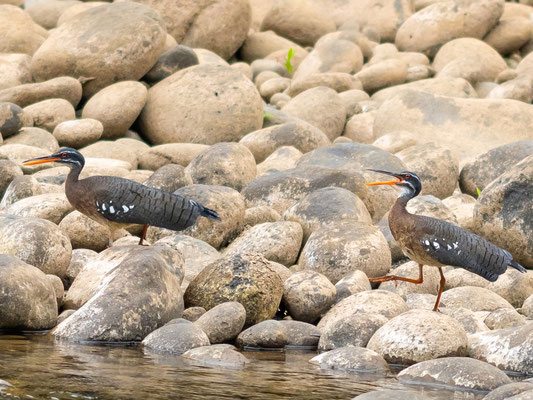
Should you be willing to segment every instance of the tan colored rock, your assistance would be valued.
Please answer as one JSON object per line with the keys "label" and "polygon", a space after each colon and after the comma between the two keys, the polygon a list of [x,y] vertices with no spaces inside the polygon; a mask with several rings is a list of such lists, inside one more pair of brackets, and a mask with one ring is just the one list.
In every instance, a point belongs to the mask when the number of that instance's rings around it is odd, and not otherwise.
{"label": "tan colored rock", "polygon": [[21,108],[44,100],[61,98],[68,100],[75,108],[82,98],[82,85],[78,80],[67,76],[60,77],[51,79],[43,82],[33,83],[26,83],[0,90],[0,101],[6,101],[18,104]]}
{"label": "tan colored rock", "polygon": [[10,205],[6,210],[7,213],[21,217],[39,218],[47,220],[57,224],[62,220],[64,216],[73,210],[73,206],[68,201],[64,193],[48,193],[26,198],[18,201]]}
{"label": "tan colored rock", "polygon": [[179,355],[184,353],[192,349],[199,348],[209,347],[209,339],[205,333],[198,327],[189,321],[182,318],[175,318],[170,321],[160,328],[153,331],[145,337],[142,343],[146,351],[152,353],[172,354]]}
{"label": "tan colored rock", "polygon": [[529,18],[516,17],[514,18],[501,18],[494,28],[482,39],[501,54],[504,55],[508,54],[519,49],[531,39],[532,33],[532,27]]}
{"label": "tan colored rock", "polygon": [[507,81],[498,86],[497,86],[490,90],[486,97],[489,98],[495,98],[512,99],[524,102],[529,104],[533,98],[532,82],[530,78],[526,76]]}
{"label": "tan colored rock", "polygon": [[441,200],[432,195],[423,195],[415,198],[410,201],[407,206],[407,210],[412,214],[423,215],[439,219],[444,220],[453,224],[457,225],[457,220],[455,216],[452,211],[445,206]]}
{"label": "tan colored rock", "polygon": [[526,273],[520,273],[519,271],[509,268],[506,272],[499,277],[497,281],[488,284],[486,287],[504,298],[516,308],[521,307],[524,302],[533,292],[533,274],[530,270]]}
{"label": "tan colored rock", "polygon": [[[23,175],[21,168],[14,162],[10,160],[0,160],[0,200],[4,195],[4,194],[10,185],[12,181],[18,177],[22,177]],[[0,210],[2,207],[0,203]]]}
{"label": "tan colored rock", "polygon": [[493,311],[486,317],[484,321],[488,328],[492,330],[502,329],[516,327],[521,326],[526,324],[526,319],[515,310],[506,308],[502,308]]}
{"label": "tan colored rock", "polygon": [[179,189],[184,186],[192,184],[192,179],[185,174],[185,168],[176,164],[168,164],[154,171],[147,180],[146,179],[143,183],[148,186],[171,192]]}
{"label": "tan colored rock", "polygon": [[106,5],[108,2],[98,1],[93,1],[89,2],[79,2],[76,4],[72,5],[64,10],[59,16],[57,20],[56,24],[57,28],[68,20],[80,13],[92,8],[98,7],[102,5]]}
{"label": "tan colored rock", "polygon": [[327,72],[323,73],[319,73],[308,75],[302,78],[292,80],[291,84],[287,90],[287,94],[292,97],[293,97],[308,89],[319,86],[325,86],[331,88],[339,93],[351,90],[358,90],[362,89],[361,82],[356,79],[353,75],[342,72]]}
{"label": "tan colored rock", "polygon": [[54,128],[53,134],[61,146],[66,147],[80,148],[91,144],[97,141],[102,136],[103,126],[99,120],[88,118],[84,118],[79,120],[63,121]]}
{"label": "tan colored rock", "polygon": [[32,80],[30,69],[31,59],[30,55],[26,54],[6,53],[0,53],[0,90],[24,84],[31,82]]}
{"label": "tan colored rock", "polygon": [[451,211],[452,211],[456,218],[459,226],[463,228],[471,231],[473,228],[473,212],[476,201],[475,198],[467,194],[462,193],[454,192],[454,194],[442,200],[443,204]]}
{"label": "tan colored rock", "polygon": [[374,111],[370,111],[368,112],[364,112],[353,115],[346,123],[343,134],[343,137],[349,138],[353,141],[360,143],[372,143],[374,140],[373,126],[375,118],[376,112]]}
{"label": "tan colored rock", "polygon": [[6,138],[13,135],[17,133],[23,125],[24,111],[20,107],[15,104],[7,102],[0,102],[0,145],[2,142],[1,137]]}
{"label": "tan colored rock", "polygon": [[[405,298],[412,293],[417,293],[437,295],[440,284],[440,275],[436,267],[427,266],[423,268],[423,283],[419,284],[411,284],[413,283],[399,281],[395,282],[384,282],[379,285],[379,289],[386,290],[396,293]],[[418,279],[419,275],[419,270],[418,263],[412,261],[408,261],[391,270],[387,275],[394,275],[414,279]]]}
{"label": "tan colored rock", "polygon": [[137,169],[138,163],[136,154],[128,148],[125,144],[117,142],[102,140],[80,149],[80,153],[87,158],[104,158],[120,160],[125,162],[130,165],[129,169]]}
{"label": "tan colored rock", "polygon": [[286,345],[289,339],[284,327],[281,322],[274,320],[266,320],[260,322],[256,325],[252,326],[240,333],[236,340],[236,345],[241,348],[251,348],[255,347],[264,348],[279,348],[283,349]]}
{"label": "tan colored rock", "polygon": [[43,28],[34,22],[29,14],[20,8],[9,4],[0,4],[0,34],[2,38],[2,42],[0,48],[0,53],[23,53],[33,55],[45,40],[47,36],[47,31]]}
{"label": "tan colored rock", "polygon": [[31,105],[24,108],[24,111],[33,118],[34,124],[36,126],[47,130],[52,133],[56,126],[62,122],[75,119],[75,111],[72,105],[67,100],[61,99],[48,99]]}
{"label": "tan colored rock", "polygon": [[208,337],[211,344],[221,343],[235,339],[242,329],[245,323],[246,317],[246,310],[239,302],[224,302],[212,308],[199,317],[194,323],[198,327],[204,331]]}
{"label": "tan colored rock", "polygon": [[335,286],[337,290],[337,303],[343,299],[356,293],[359,293],[364,291],[371,290],[371,286],[367,276],[364,272],[359,270],[356,270],[349,273],[336,283]]}
{"label": "tan colored rock", "polygon": [[266,57],[270,54],[277,51],[284,51],[286,55],[288,51],[292,47],[295,51],[295,56],[306,55],[307,51],[292,41],[278,35],[272,31],[267,31],[261,32],[257,31],[249,34],[240,50],[240,54],[243,60],[250,63],[258,59],[262,59]]}
{"label": "tan colored rock", "polygon": [[442,300],[448,309],[463,307],[475,311],[492,311],[499,308],[513,308],[512,305],[503,298],[495,293],[485,288],[470,286],[464,286],[446,290],[442,296]]}
{"label": "tan colored rock", "polygon": [[58,142],[51,133],[43,129],[34,127],[24,127],[19,130],[17,134],[11,136],[4,141],[4,144],[20,144],[38,147],[42,149],[46,150],[50,153],[56,152],[59,148]]}
{"label": "tan colored rock", "polygon": [[73,249],[88,249],[96,251],[102,251],[108,246],[109,240],[109,233],[107,228],[92,219],[77,211],[73,211],[64,217],[58,225],[69,238]]}
{"label": "tan colored rock", "polygon": [[416,134],[406,131],[397,131],[382,136],[377,139],[371,144],[383,150],[391,153],[395,153],[414,145],[417,143]]}
{"label": "tan colored rock", "polygon": [[274,222],[279,221],[282,219],[279,213],[270,207],[266,206],[254,206],[246,209],[244,219],[244,225],[247,226],[255,226],[255,225],[267,222]]}
{"label": "tan colored rock", "polygon": [[139,168],[151,170],[156,170],[168,164],[176,164],[185,167],[195,158],[209,147],[203,144],[185,143],[170,143],[151,147],[151,148],[141,154],[139,158]]}
{"label": "tan colored rock", "polygon": [[375,352],[362,347],[343,347],[323,353],[311,359],[309,362],[318,365],[321,369],[344,370],[355,372],[369,372],[375,374],[381,373],[386,374],[389,368],[385,360]]}
{"label": "tan colored rock", "polygon": [[277,149],[264,160],[264,161],[257,165],[257,176],[265,175],[272,172],[285,170],[293,168],[297,165],[298,161],[303,154],[299,150],[292,146],[282,146]]}
{"label": "tan colored rock", "polygon": [[395,59],[389,59],[370,65],[363,69],[354,76],[361,81],[364,90],[368,93],[372,93],[380,89],[390,86],[401,84],[405,82],[407,77],[407,71],[408,65],[403,60]]}
{"label": "tan colored rock", "polygon": [[81,2],[75,0],[69,0],[65,1],[57,0],[51,0],[49,1],[30,3],[25,9],[34,21],[46,29],[51,29],[55,28],[60,15],[67,9]]}
{"label": "tan colored rock", "polygon": [[270,79],[260,85],[259,91],[261,95],[266,101],[270,102],[271,97],[275,94],[284,92],[285,90],[289,88],[291,82],[290,78],[281,77],[277,78]]}

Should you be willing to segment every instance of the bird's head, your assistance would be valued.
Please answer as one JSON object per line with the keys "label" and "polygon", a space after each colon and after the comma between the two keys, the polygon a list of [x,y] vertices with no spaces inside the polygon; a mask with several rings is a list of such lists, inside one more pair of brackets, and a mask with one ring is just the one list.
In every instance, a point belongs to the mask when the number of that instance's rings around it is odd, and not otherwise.
{"label": "bird's head", "polygon": [[392,176],[397,180],[385,181],[368,183],[364,184],[368,186],[383,185],[389,185],[394,186],[401,189],[401,195],[399,196],[405,197],[412,198],[416,196],[421,192],[422,186],[420,178],[414,173],[409,171],[404,171],[399,173],[395,173],[387,171],[381,170],[367,169],[371,171]]}
{"label": "bird's head", "polygon": [[40,157],[24,161],[23,165],[27,166],[45,163],[52,162],[56,162],[66,164],[70,167],[76,167],[81,169],[84,165],[85,161],[83,155],[76,150],[72,148],[62,148],[57,152],[48,156]]}

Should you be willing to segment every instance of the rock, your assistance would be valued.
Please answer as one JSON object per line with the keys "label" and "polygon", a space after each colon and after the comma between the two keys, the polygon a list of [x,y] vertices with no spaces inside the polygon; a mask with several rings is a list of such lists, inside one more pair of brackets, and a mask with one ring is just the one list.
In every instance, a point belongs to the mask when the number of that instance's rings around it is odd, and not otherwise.
{"label": "rock", "polygon": [[[397,281],[399,282],[384,282],[379,285],[380,289],[391,291],[396,293],[405,298],[408,294],[415,293],[425,293],[437,295],[440,284],[440,274],[436,268],[429,266],[423,269],[423,283],[419,284],[414,284],[407,282]],[[419,270],[418,263],[413,261],[409,261],[391,270],[388,275],[394,275],[413,279],[417,279],[419,276]]]}
{"label": "rock", "polygon": [[266,14],[261,24],[261,30],[264,31],[272,30],[281,36],[291,40],[303,46],[312,46],[319,38],[327,33],[335,31],[336,27],[334,21],[328,16],[323,14],[311,4],[305,2],[301,0],[290,0],[280,3],[276,3]]}
{"label": "rock", "polygon": [[299,150],[292,146],[282,146],[276,150],[271,154],[261,163],[257,165],[257,176],[265,175],[273,172],[287,170],[296,167],[299,160],[303,154]]}
{"label": "rock", "polygon": [[266,31],[262,32],[256,31],[249,34],[240,50],[240,54],[243,60],[250,63],[258,59],[264,59],[269,55],[277,51],[284,51],[286,55],[288,51],[292,47],[295,51],[295,55],[292,59],[300,57],[303,55],[307,55],[307,51],[292,41],[278,35],[272,31]]}
{"label": "rock", "polygon": [[274,60],[267,59],[261,58],[251,62],[250,67],[252,70],[253,81],[255,82],[257,88],[260,88],[265,82],[269,80],[288,76],[288,72],[285,66],[278,62]]}
{"label": "rock", "polygon": [[469,286],[475,286],[484,288],[488,288],[490,282],[478,275],[466,270],[459,268],[445,267],[443,271],[445,272],[446,279],[445,290],[447,290],[458,287]]}
{"label": "rock", "polygon": [[35,126],[48,130],[49,132],[53,132],[56,126],[62,122],[75,119],[75,111],[72,105],[66,99],[48,99],[28,106],[24,108],[24,112],[32,117]]}
{"label": "rock", "polygon": [[246,226],[253,226],[264,223],[269,222],[273,222],[280,221],[281,217],[278,212],[271,208],[267,206],[257,206],[245,209],[244,224]]}
{"label": "rock", "polygon": [[74,0],[68,1],[50,0],[52,1],[39,2],[35,2],[26,7],[26,12],[31,16],[33,20],[44,28],[49,29],[55,28],[60,15],[69,8],[80,3],[81,2]]}
{"label": "rock", "polygon": [[49,99],[54,99],[61,98],[70,102],[75,108],[82,97],[82,85],[77,79],[66,76],[62,76],[42,82],[34,83],[27,83],[5,89],[0,90],[0,101],[11,102],[23,107],[42,101]]}
{"label": "rock", "polygon": [[[462,356],[466,355],[468,342],[465,330],[459,323],[449,316],[431,311],[417,309],[406,312],[392,319],[376,331],[368,343],[368,348],[383,356],[389,363],[412,364],[440,357]],[[441,335],[444,330],[447,335]]]}
{"label": "rock", "polygon": [[263,117],[261,97],[252,83],[239,72],[225,66],[213,64],[206,64],[191,67],[175,73],[149,89],[147,102],[140,116],[140,128],[149,140],[156,144],[178,142],[212,144],[220,142],[239,140],[248,133],[261,128]]}
{"label": "rock", "polygon": [[471,231],[473,228],[473,212],[476,201],[475,198],[467,194],[462,193],[454,192],[454,194],[442,200],[443,205],[449,209],[455,216],[459,226],[467,230]]}
{"label": "rock", "polygon": [[47,220],[57,224],[62,220],[64,216],[74,209],[67,199],[64,193],[47,193],[45,194],[37,195],[20,200],[10,205],[6,210],[6,213],[21,217],[37,218]]}
{"label": "rock", "polygon": [[[22,161],[31,158],[39,157],[43,156],[48,155],[48,151],[32,146],[20,144],[5,144],[0,147],[0,159],[5,159],[13,161],[19,165],[22,164]],[[22,165],[22,172],[28,172],[27,168]]]}
{"label": "rock", "polygon": [[17,133],[23,125],[23,117],[24,111],[20,107],[15,104],[7,102],[0,102],[0,137],[6,138],[13,135]]}
{"label": "rock", "polygon": [[225,302],[214,307],[199,317],[194,323],[198,327],[204,331],[208,337],[211,344],[221,343],[235,339],[242,329],[245,323],[246,317],[246,310],[239,302]]}
{"label": "rock", "polygon": [[358,346],[356,347],[343,347],[330,351],[321,354],[312,358],[309,362],[317,365],[322,369],[345,370],[355,372],[364,372],[381,373],[385,374],[389,372],[389,368],[386,361],[380,355],[373,351]]}
{"label": "rock", "polygon": [[101,122],[103,126],[102,139],[115,139],[124,135],[139,115],[147,100],[147,90],[145,86],[139,82],[131,81],[121,81],[105,87],[92,96],[85,105],[82,112],[82,118],[89,118],[97,120]]}
{"label": "rock", "polygon": [[378,289],[374,290],[357,293],[342,300],[334,306],[331,309],[320,321],[317,326],[321,331],[325,326],[335,324],[339,321],[349,318],[357,318],[354,316],[365,314],[381,315],[389,319],[408,311],[407,303],[398,295],[394,293]]}
{"label": "rock", "polygon": [[179,189],[184,186],[191,185],[193,180],[185,174],[185,169],[183,166],[175,164],[167,164],[154,171],[144,183],[145,185],[156,188],[171,192]]}
{"label": "rock", "polygon": [[349,118],[345,126],[344,132],[342,137],[335,139],[345,138],[350,139],[355,142],[362,143],[371,143],[374,141],[373,126],[376,114],[374,110],[369,112],[364,112],[358,113]]}
{"label": "rock", "polygon": [[237,351],[232,345],[220,344],[216,345],[198,347],[188,350],[182,355],[183,358],[205,365],[218,367],[233,368],[243,368],[249,361],[246,357]]}
{"label": "rock", "polygon": [[58,307],[54,287],[52,283],[43,272],[12,255],[0,254],[0,277],[2,281],[3,289],[0,296],[0,328],[7,329],[43,330],[52,328],[56,324]]}
{"label": "rock", "polygon": [[318,346],[318,351],[327,351],[347,346],[352,347],[366,347],[370,339],[378,329],[384,325],[389,320],[384,315],[362,312],[357,312],[342,318],[338,318],[327,323],[321,328],[322,334]]}
{"label": "rock", "polygon": [[459,174],[458,162],[449,149],[435,145],[434,143],[426,143],[424,144],[414,145],[404,149],[395,154],[405,165],[407,169],[416,173],[420,178],[422,182],[422,188],[421,195],[431,194],[440,199],[443,199],[452,195],[456,187]]}
{"label": "rock", "polygon": [[53,130],[53,134],[61,146],[68,147],[80,148],[96,142],[102,136],[103,126],[99,120],[88,118],[84,119],[60,122]]}
{"label": "rock", "polygon": [[304,153],[309,152],[317,148],[328,145],[330,142],[329,138],[318,128],[303,121],[297,120],[269,127],[252,132],[243,137],[239,143],[247,147],[253,154],[257,163],[261,163],[277,149],[283,146],[292,146]]}
{"label": "rock", "polygon": [[356,270],[349,273],[337,282],[335,285],[337,292],[337,297],[336,302],[338,302],[345,298],[354,294],[362,292],[367,290],[371,290],[371,286],[367,276],[364,272],[359,270]]}
{"label": "rock", "polygon": [[494,28],[482,39],[501,54],[504,55],[511,53],[519,49],[531,39],[532,33],[531,24],[527,18],[517,17],[513,18],[500,19]]}
{"label": "rock", "polygon": [[47,274],[53,274],[62,278],[65,274],[70,261],[72,249],[69,240],[55,224],[49,221],[37,218],[31,218],[17,217],[6,214],[0,218],[0,253],[13,255],[18,257],[23,261],[38,268]]}
{"label": "rock", "polygon": [[23,127],[14,135],[5,140],[4,144],[22,144],[29,145],[41,148],[51,153],[55,152],[60,149],[58,142],[51,133],[43,129],[34,127]]}
{"label": "rock", "polygon": [[51,283],[55,294],[57,306],[58,310],[60,308],[62,304],[65,291],[64,292],[64,287],[62,281],[58,276],[54,275],[47,274],[46,276],[45,274],[46,279]]}
{"label": "rock", "polygon": [[484,237],[510,252],[516,261],[527,267],[533,267],[533,241],[530,233],[533,228],[533,210],[530,203],[531,195],[531,185],[533,185],[533,155],[530,155],[495,179],[480,195],[474,209],[474,231]]}
{"label": "rock", "polygon": [[508,399],[519,400],[514,396],[524,393],[524,395],[529,391],[531,392],[533,389],[533,384],[529,382],[514,382],[512,383],[505,384],[493,390],[488,394],[484,398],[484,400],[503,400]]}
{"label": "rock", "polygon": [[533,295],[530,295],[524,302],[521,309],[521,313],[530,319],[533,319]]}
{"label": "rock", "polygon": [[525,158],[533,154],[533,140],[524,140],[513,142],[497,147],[477,156],[474,160],[466,163],[461,170],[459,184],[460,182],[461,191],[475,197],[479,196],[477,189],[481,192],[495,179]]}
{"label": "rock", "polygon": [[380,89],[390,86],[401,84],[405,82],[407,77],[408,66],[404,61],[397,59],[388,59],[372,65],[370,65],[363,69],[354,76],[360,80],[364,89],[368,93],[372,93]]}
{"label": "rock", "polygon": [[143,169],[156,170],[168,164],[177,164],[186,167],[191,161],[208,148],[208,145],[189,143],[170,143],[152,147],[139,156],[139,166]]}
{"label": "rock", "polygon": [[182,318],[183,318],[191,322],[194,322],[199,319],[202,315],[206,313],[206,310],[202,307],[189,307],[183,311]]}
{"label": "rock", "polygon": [[273,96],[278,93],[282,93],[290,87],[291,79],[283,77],[278,78],[273,78],[266,81],[260,85],[259,90],[260,94],[266,101],[270,102]]}
{"label": "rock", "polygon": [[346,113],[343,104],[338,95],[333,89],[322,87],[315,87],[301,93],[289,101],[287,105],[283,107],[282,111],[286,112],[311,124],[322,130],[331,141],[341,134],[346,120]]}
{"label": "rock", "polygon": [[[35,80],[40,81],[64,75],[88,78],[94,78],[84,83],[83,94],[86,99],[112,83],[119,81],[140,79],[153,65],[164,48],[165,40],[165,31],[163,22],[155,11],[138,3],[120,2],[86,10],[67,21],[55,30],[33,56],[31,69]],[[56,54],[63,54],[59,59]],[[107,68],[101,68],[104,63]]]}
{"label": "rock", "polygon": [[372,145],[390,153],[395,153],[414,145],[417,143],[416,137],[412,133],[405,131],[398,131],[390,134],[383,135],[375,140]]}
{"label": "rock", "polygon": [[475,311],[493,311],[499,308],[514,308],[504,298],[489,290],[484,288],[472,286],[464,286],[462,287],[458,287],[445,291],[442,296],[442,300],[446,305],[447,308],[456,308],[463,307]]}
{"label": "rock", "polygon": [[303,234],[301,226],[297,222],[282,221],[277,222],[268,222],[256,225],[231,242],[229,246],[224,251],[224,256],[233,256],[246,253],[259,253],[268,260],[280,263],[286,266],[292,265],[296,262],[300,249]]}
{"label": "rock", "polygon": [[508,268],[504,274],[500,275],[497,281],[489,283],[486,287],[490,290],[501,296],[516,308],[520,307],[524,302],[533,292],[533,273],[530,271],[524,274],[514,269]]}
{"label": "rock", "polygon": [[10,160],[0,160],[0,199],[3,197],[11,183],[15,178],[23,176],[21,168],[14,162]]}
{"label": "rock", "polygon": [[405,21],[398,29],[394,42],[400,51],[417,51],[433,57],[442,45],[455,38],[466,37],[481,38],[495,26],[503,12],[503,2],[498,0],[485,0],[481,2],[468,2],[452,1],[440,2],[427,6],[409,17]]}
{"label": "rock", "polygon": [[[15,177],[7,187],[0,203],[0,209],[5,209],[10,205],[21,199],[42,193],[41,185],[39,183],[34,177],[28,175]],[[14,162],[9,160],[3,160],[1,161]],[[9,177],[9,175],[7,174],[4,176]]]}
{"label": "rock", "polygon": [[318,229],[332,222],[337,221],[351,220],[370,225],[372,224],[372,219],[364,203],[354,194],[348,190],[337,187],[326,187],[312,192],[300,200],[285,212],[283,216],[285,220],[298,222],[303,227],[303,243],[305,244],[312,233]]}
{"label": "rock", "polygon": [[313,323],[329,310],[336,300],[336,291],[335,287],[324,275],[311,271],[304,270],[293,274],[284,282],[283,300],[290,315],[296,320]]}
{"label": "rock", "polygon": [[357,396],[353,399],[362,400],[387,400],[393,398],[396,400],[426,400],[427,396],[418,392],[412,391],[393,389],[385,389],[368,392]]}
{"label": "rock", "polygon": [[361,82],[358,81],[353,75],[343,72],[326,72],[322,73],[319,73],[307,75],[297,79],[293,79],[287,91],[287,93],[291,98],[309,89],[320,86],[328,87],[339,93],[347,91],[356,90],[360,92],[362,88]]}
{"label": "rock", "polygon": [[511,382],[510,378],[502,371],[488,364],[478,360],[474,360],[466,357],[449,357],[440,359],[423,361],[404,370],[397,375],[400,382],[408,382],[411,384],[421,384],[426,385],[430,384],[449,387],[458,388],[465,390],[471,390],[488,391]]}
{"label": "rock", "polygon": [[507,328],[516,327],[524,325],[526,322],[525,318],[519,314],[516,310],[512,309],[504,308],[493,310],[487,317],[486,317],[484,321],[488,328],[492,330],[502,329]]}
{"label": "rock", "polygon": [[185,293],[185,301],[188,306],[201,306],[208,310],[221,303],[228,301],[236,301],[242,304],[246,310],[246,320],[245,327],[273,317],[276,312],[283,293],[283,284],[279,276],[266,259],[256,254],[243,254],[230,257],[224,257],[206,266],[189,285]]}
{"label": "rock", "polygon": [[77,211],[73,211],[64,217],[59,224],[59,226],[63,232],[70,240],[73,249],[89,249],[95,251],[102,251],[108,246],[109,240],[109,232],[107,228],[94,220]]}
{"label": "rock", "polygon": [[390,250],[383,234],[376,227],[363,223],[349,220],[347,221],[335,221],[315,230],[309,237],[300,255],[298,262],[302,269],[307,269],[322,273],[332,282],[336,283],[344,276],[351,271],[358,269],[363,271],[370,277],[382,276],[388,272],[391,262]]}
{"label": "rock", "polygon": [[14,54],[4,53],[0,55],[0,90],[24,84],[29,83],[33,80],[32,79],[30,70],[31,58],[28,54]]}
{"label": "rock", "polygon": [[321,333],[319,329],[315,326],[306,322],[290,320],[280,320],[279,322],[283,327],[288,338],[286,347],[302,348],[303,347],[316,349]]}
{"label": "rock", "polygon": [[99,159],[103,158],[120,160],[125,162],[130,165],[130,169],[137,169],[138,165],[137,156],[128,146],[119,142],[105,141],[101,140],[79,150],[82,155],[86,158],[94,158]]}
{"label": "rock", "polygon": [[472,334],[475,333],[489,330],[488,326],[484,323],[482,318],[476,313],[468,309],[460,307],[462,308],[450,309],[444,308],[444,313],[450,316],[460,323],[468,334]]}
{"label": "rock", "polygon": [[[116,262],[116,267],[103,273],[103,280],[96,285],[94,296],[71,316],[54,329],[54,337],[73,341],[125,341],[142,340],[148,334],[172,319],[180,317],[183,311],[183,301],[180,289],[180,278],[173,271],[177,269],[168,249],[152,246],[148,248],[134,246],[109,249],[116,254],[122,250],[121,261]],[[80,276],[78,275],[69,293],[77,282]],[[87,267],[82,272],[89,271]],[[123,317],[117,318],[117,314]]]}
{"label": "rock", "polygon": [[145,349],[149,352],[162,353],[181,354],[191,349],[204,346],[209,346],[209,340],[206,334],[199,328],[191,322],[181,318],[177,318],[169,322],[163,326],[153,331],[145,337],[142,343]]}
{"label": "rock", "polygon": [[198,57],[194,51],[194,50],[187,46],[183,45],[177,45],[161,54],[154,65],[143,78],[147,82],[152,85],[155,84],[176,72],[182,69],[195,65],[199,63]]}
{"label": "rock", "polygon": [[58,315],[56,326],[57,325],[58,325],[72,315],[75,311],[76,310],[65,310]]}
{"label": "rock", "polygon": [[[345,106],[347,114],[348,119],[357,113],[361,112],[363,107],[359,103],[371,100],[368,94],[362,90],[355,89],[350,89],[352,90],[348,90],[338,93]],[[362,89],[362,84],[360,88]]]}
{"label": "rock", "polygon": [[533,98],[533,92],[531,86],[531,79],[528,77],[522,77],[507,81],[498,86],[494,87],[485,97],[489,98],[512,99],[524,102],[529,104]]}
{"label": "rock", "polygon": [[501,369],[529,374],[533,371],[531,363],[531,354],[533,343],[533,324],[529,323],[523,326],[484,332],[480,332],[469,336],[469,343],[468,352],[469,357],[488,362]]}
{"label": "rock", "polygon": [[444,205],[442,201],[432,195],[423,195],[417,197],[409,202],[407,206],[407,210],[411,213],[419,215],[423,215],[444,220],[453,224],[457,225],[457,220],[454,214]]}
{"label": "rock", "polygon": [[45,40],[47,35],[47,31],[34,22],[29,14],[20,8],[9,4],[2,4],[0,7],[0,20],[2,43],[0,46],[0,53],[23,53],[33,55]]}
{"label": "rock", "polygon": [[164,19],[167,32],[179,43],[190,47],[207,49],[218,54],[225,59],[229,59],[239,48],[246,38],[251,22],[251,9],[248,2],[241,0],[223,1],[219,0],[211,3],[199,3],[193,0],[177,3],[171,0],[164,1],[140,0],[140,1],[156,10]]}
{"label": "rock", "polygon": [[244,145],[237,143],[217,143],[208,148],[191,161],[185,170],[186,174],[190,175],[194,183],[199,184],[218,185],[231,187],[239,191],[256,177],[256,164],[252,153]]}
{"label": "rock", "polygon": [[237,338],[236,341],[237,346],[241,348],[253,348],[257,347],[262,348],[284,348],[288,341],[288,337],[281,323],[274,320],[265,320],[254,325],[240,333]]}
{"label": "rock", "polygon": [[77,276],[84,267],[90,261],[98,255],[95,251],[88,249],[74,249],[72,252],[72,256],[67,270],[63,279],[65,283],[65,289],[69,289],[72,283]]}
{"label": "rock", "polygon": [[77,2],[77,4],[71,6],[66,9],[62,12],[57,20],[56,27],[60,26],[68,20],[80,13],[89,9],[107,4],[103,1],[95,1],[93,2],[85,3],[81,2]]}

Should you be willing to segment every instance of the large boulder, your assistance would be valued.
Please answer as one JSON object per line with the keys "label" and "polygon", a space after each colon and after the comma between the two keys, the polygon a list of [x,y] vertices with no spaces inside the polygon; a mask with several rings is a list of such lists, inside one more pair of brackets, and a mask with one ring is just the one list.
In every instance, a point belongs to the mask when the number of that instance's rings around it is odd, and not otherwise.
{"label": "large boulder", "polygon": [[12,102],[22,107],[48,99],[57,98],[61,98],[69,101],[74,107],[78,104],[82,97],[82,85],[79,80],[68,76],[62,76],[42,82],[34,83],[27,83],[12,87],[0,90],[0,101]]}
{"label": "large boulder", "polygon": [[64,75],[89,78],[83,88],[84,97],[89,97],[101,89],[119,80],[136,80],[141,78],[153,65],[164,48],[165,40],[165,30],[163,22],[157,13],[149,7],[131,2],[120,2],[85,10],[63,24],[53,32],[33,56],[31,70],[35,80],[41,81]]}
{"label": "large boulder", "polygon": [[19,200],[11,205],[6,209],[6,213],[22,217],[37,218],[45,219],[58,225],[65,215],[72,211],[73,207],[69,202],[64,193],[46,193]]}
{"label": "large boulder", "polygon": [[0,89],[3,89],[12,87],[31,82],[32,81],[30,69],[31,57],[27,54],[4,54],[0,54],[0,77],[1,81],[0,85]]}
{"label": "large boulder", "polygon": [[226,66],[214,64],[204,64],[190,67],[175,73],[149,89],[147,102],[141,114],[139,122],[142,131],[150,141],[156,144],[178,142],[212,144],[239,140],[248,133],[261,128],[263,120],[262,100],[254,84],[238,71]]}
{"label": "large boulder", "polygon": [[347,370],[352,372],[379,373],[385,374],[390,371],[387,362],[378,354],[371,350],[359,346],[357,347],[343,347],[330,351],[321,354],[312,358],[309,362],[313,364],[317,364],[321,369]]}
{"label": "large boulder", "polygon": [[29,14],[20,8],[10,4],[2,4],[0,7],[0,32],[2,39],[0,46],[0,53],[23,53],[33,55],[45,40],[47,36],[47,31],[43,28],[35,23]]}
{"label": "large boulder", "polygon": [[208,337],[211,344],[221,343],[235,339],[242,329],[245,323],[246,317],[246,310],[239,302],[226,302],[218,305],[206,312],[197,319],[194,324],[205,332]]}
{"label": "large boulder", "polygon": [[513,308],[511,304],[502,297],[490,290],[482,287],[470,286],[462,286],[447,290],[442,294],[442,302],[450,309],[456,309],[462,307],[475,311],[493,311],[500,308]]}
{"label": "large boulder", "polygon": [[147,335],[142,342],[145,350],[150,353],[160,353],[181,354],[187,351],[198,347],[209,346],[209,338],[201,329],[189,321],[181,318],[176,318]]}

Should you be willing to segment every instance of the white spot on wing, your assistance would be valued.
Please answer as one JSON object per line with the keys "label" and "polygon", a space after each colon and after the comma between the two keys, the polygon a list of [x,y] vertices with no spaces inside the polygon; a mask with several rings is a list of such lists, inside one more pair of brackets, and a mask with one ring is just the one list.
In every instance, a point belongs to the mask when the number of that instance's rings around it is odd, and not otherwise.
{"label": "white spot on wing", "polygon": [[98,201],[96,201],[96,206],[99,207],[100,207],[100,205]]}
{"label": "white spot on wing", "polygon": [[453,248],[451,246],[447,244],[447,249],[449,250]]}
{"label": "white spot on wing", "polygon": [[433,243],[433,247],[436,249],[439,249],[440,247],[440,246],[438,242],[434,241]]}
{"label": "white spot on wing", "polygon": [[429,240],[426,239],[424,242],[427,246],[428,245],[430,244],[429,241]]}
{"label": "white spot on wing", "polygon": [[458,250],[458,254],[457,252],[458,255],[461,254],[461,250]]}
{"label": "white spot on wing", "polygon": [[113,206],[111,205],[109,209],[110,213],[113,214],[115,213],[115,210]]}
{"label": "white spot on wing", "polygon": [[124,212],[128,212],[129,210],[129,208],[127,206],[123,205],[122,208]]}
{"label": "white spot on wing", "polygon": [[453,242],[453,247],[455,250],[458,246],[458,243],[456,242],[454,244]]}
{"label": "white spot on wing", "polygon": [[106,211],[107,207],[106,208],[106,203],[103,203],[102,206],[102,210],[105,211]]}

